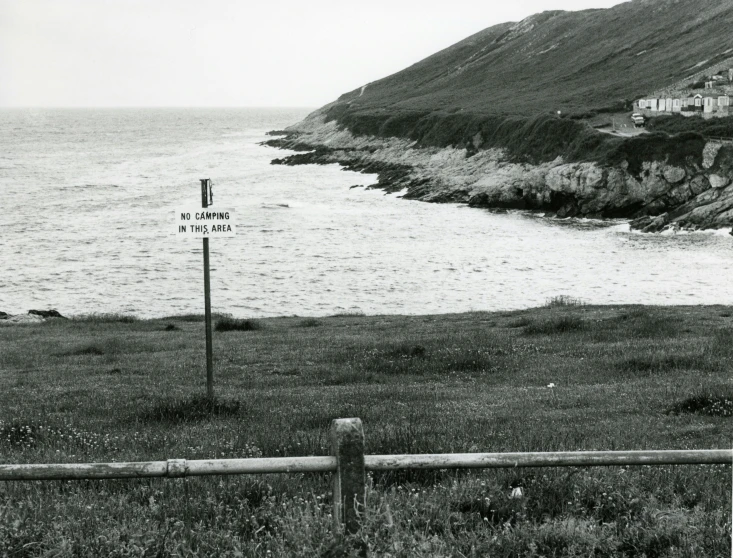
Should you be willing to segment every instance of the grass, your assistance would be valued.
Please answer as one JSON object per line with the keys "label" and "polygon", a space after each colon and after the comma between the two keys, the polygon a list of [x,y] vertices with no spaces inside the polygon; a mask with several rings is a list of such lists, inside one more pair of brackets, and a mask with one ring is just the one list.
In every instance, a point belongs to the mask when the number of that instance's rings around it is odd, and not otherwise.
{"label": "grass", "polygon": [[[57,320],[35,326],[0,329],[0,463],[137,461],[329,454],[329,425],[332,418],[358,416],[364,421],[367,454],[446,452],[730,448],[733,313],[729,307],[592,306],[565,300],[539,308],[514,312],[427,316],[373,316],[265,319],[245,336],[214,334],[216,400],[205,398],[204,325],[188,317],[128,322]],[[331,532],[330,475],[265,475],[147,480],[8,483],[0,485],[0,556],[356,556],[365,547],[371,556],[592,556],[605,557],[728,556],[730,542],[730,468],[723,466],[642,467],[381,472],[368,475],[368,511],[362,531],[355,539],[344,539]],[[523,488],[523,498],[510,498],[514,486]]]}

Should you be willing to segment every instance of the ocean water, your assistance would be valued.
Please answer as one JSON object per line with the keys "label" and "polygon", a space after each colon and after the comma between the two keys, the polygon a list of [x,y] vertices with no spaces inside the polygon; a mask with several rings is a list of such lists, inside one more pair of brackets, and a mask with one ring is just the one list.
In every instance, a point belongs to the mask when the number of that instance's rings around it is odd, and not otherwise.
{"label": "ocean water", "polygon": [[552,220],[520,212],[500,214],[459,205],[437,205],[407,200],[364,187],[375,182],[375,176],[342,171],[338,166],[271,166],[270,161],[287,153],[258,145],[269,131],[295,123],[308,113],[305,109],[17,109],[0,111],[0,264],[0,310],[11,313],[56,307],[64,315],[116,312],[148,317],[203,311],[202,241],[174,235],[174,208],[200,205],[200,177],[214,180],[214,208],[233,208],[237,214],[237,237],[211,240],[212,304],[214,311],[245,317],[292,315],[313,316],[359,311],[369,314],[434,313],[521,308],[543,304],[551,296],[568,295],[593,303],[694,304],[733,304],[733,238],[726,232],[650,236],[629,232],[623,221]]}

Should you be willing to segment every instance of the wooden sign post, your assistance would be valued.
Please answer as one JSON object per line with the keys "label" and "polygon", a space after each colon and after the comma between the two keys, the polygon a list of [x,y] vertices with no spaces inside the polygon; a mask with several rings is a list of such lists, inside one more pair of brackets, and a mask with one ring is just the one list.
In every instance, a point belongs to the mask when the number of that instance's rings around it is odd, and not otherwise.
{"label": "wooden sign post", "polygon": [[235,237],[234,211],[230,209],[207,210],[213,203],[212,185],[210,179],[200,179],[201,185],[201,209],[195,208],[184,208],[176,209],[176,215],[177,235],[192,238],[203,238],[204,278],[205,322],[206,338],[207,394],[209,398],[214,398],[213,361],[212,318],[210,288],[209,237]]}

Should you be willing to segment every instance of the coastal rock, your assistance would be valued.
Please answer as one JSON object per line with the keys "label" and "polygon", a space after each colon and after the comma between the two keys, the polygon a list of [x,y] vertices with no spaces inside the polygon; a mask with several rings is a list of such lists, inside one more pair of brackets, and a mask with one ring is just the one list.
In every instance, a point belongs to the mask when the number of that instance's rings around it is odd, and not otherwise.
{"label": "coastal rock", "polygon": [[717,142],[708,142],[705,146],[703,150],[703,160],[702,165],[704,169],[710,169],[714,164],[716,158],[719,152],[722,147],[722,144]]}
{"label": "coastal rock", "polygon": [[10,315],[4,312],[0,311],[0,320],[9,319],[7,318],[11,317]]}
{"label": "coastal rock", "polygon": [[731,183],[731,178],[726,176],[721,176],[717,174],[711,174],[709,177],[710,186],[713,188],[721,188],[727,186]]}
{"label": "coastal rock", "polygon": [[67,319],[58,312],[58,311],[54,309],[48,310],[29,310],[28,314],[33,315],[39,316],[43,318],[58,318]]}
{"label": "coastal rock", "polygon": [[42,317],[37,315],[28,314],[23,315],[19,315],[11,316],[4,320],[0,321],[0,324],[7,325],[18,325],[35,324],[42,323],[46,320]]}
{"label": "coastal rock", "polygon": [[664,178],[668,183],[672,184],[680,182],[686,178],[686,173],[685,169],[675,166],[664,168],[662,172]]}
{"label": "coastal rock", "polygon": [[326,121],[327,106],[287,130],[288,136],[267,142],[270,146],[311,151],[288,156],[272,162],[281,164],[338,163],[351,170],[379,173],[379,181],[374,187],[394,192],[407,189],[404,198],[433,202],[467,203],[475,207],[542,210],[559,216],[624,217],[633,219],[630,227],[649,232],[671,228],[707,228],[733,225],[727,194],[713,197],[710,192],[727,190],[733,182],[733,149],[716,142],[709,142],[704,146],[702,164],[691,159],[673,164],[661,160],[634,162],[623,160],[612,166],[589,162],[568,162],[559,157],[552,161],[540,163],[513,160],[502,148],[477,149],[474,141],[468,148],[418,146],[415,141],[404,138],[355,135],[332,120]]}

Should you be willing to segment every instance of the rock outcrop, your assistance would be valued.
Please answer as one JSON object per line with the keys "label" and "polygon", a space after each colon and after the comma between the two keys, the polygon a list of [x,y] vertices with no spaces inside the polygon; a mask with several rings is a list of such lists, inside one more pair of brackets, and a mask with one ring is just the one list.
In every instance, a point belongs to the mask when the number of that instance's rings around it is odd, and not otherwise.
{"label": "rock outcrop", "polygon": [[54,309],[48,310],[29,310],[28,314],[35,315],[39,316],[43,318],[56,318],[67,319],[58,312],[58,311]]}
{"label": "rock outcrop", "polygon": [[7,318],[0,321],[0,325],[18,325],[37,324],[42,323],[46,320],[42,317],[37,315],[31,314],[22,314],[9,316]]}
{"label": "rock outcrop", "polygon": [[54,309],[48,310],[29,310],[27,314],[13,315],[4,312],[0,312],[0,325],[36,324],[45,322],[48,318],[53,318],[68,319]]}
{"label": "rock outcrop", "polygon": [[691,160],[672,164],[659,160],[642,162],[639,168],[632,170],[627,160],[613,166],[590,162],[566,162],[560,157],[550,162],[534,164],[514,162],[503,149],[468,150],[448,147],[419,147],[415,142],[402,138],[355,135],[333,121],[326,121],[325,112],[318,111],[287,131],[286,137],[265,142],[276,147],[293,149],[301,153],[274,160],[274,164],[340,163],[349,169],[380,174],[376,187],[391,191],[406,191],[402,197],[432,202],[463,202],[476,207],[534,209],[549,212],[559,217],[623,217],[633,219],[632,227],[649,232],[658,231],[669,227],[691,229],[733,226],[733,146],[708,141],[703,151],[702,166]]}

